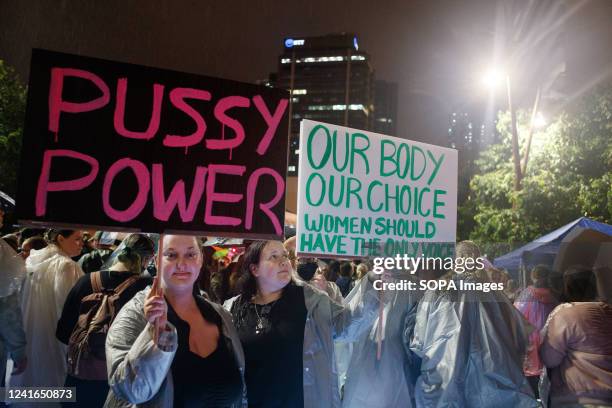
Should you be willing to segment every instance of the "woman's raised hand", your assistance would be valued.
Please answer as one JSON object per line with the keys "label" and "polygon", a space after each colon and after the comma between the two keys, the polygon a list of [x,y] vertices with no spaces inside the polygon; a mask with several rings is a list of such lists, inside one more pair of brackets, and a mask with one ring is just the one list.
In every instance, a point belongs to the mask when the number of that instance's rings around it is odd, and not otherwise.
{"label": "woman's raised hand", "polygon": [[150,323],[156,326],[156,338],[160,327],[163,328],[166,326],[167,318],[167,304],[163,295],[163,289],[161,288],[158,276],[155,276],[153,283],[152,288],[148,295],[144,305],[144,312],[146,320]]}

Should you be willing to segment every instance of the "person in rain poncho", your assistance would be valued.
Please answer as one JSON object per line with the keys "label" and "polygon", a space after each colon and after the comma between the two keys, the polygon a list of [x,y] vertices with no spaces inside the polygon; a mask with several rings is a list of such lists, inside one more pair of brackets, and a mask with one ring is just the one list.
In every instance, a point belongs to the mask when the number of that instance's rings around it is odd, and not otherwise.
{"label": "person in rain poncho", "polygon": [[537,265],[531,272],[531,277],[533,284],[524,289],[517,298],[514,303],[515,307],[522,313],[527,320],[535,329],[529,336],[529,345],[526,358],[524,364],[524,372],[534,391],[538,396],[538,383],[543,367],[539,355],[539,350],[541,343],[540,331],[543,327],[549,314],[559,303],[549,286],[548,279],[550,271],[545,265]]}
{"label": "person in rain poncho", "polygon": [[[353,345],[353,349],[347,371],[342,404],[343,408],[409,408],[413,406],[413,381],[410,368],[413,354],[404,345],[404,326],[408,315],[416,304],[417,295],[415,291],[392,290],[386,294],[387,302],[382,310],[382,320],[379,313],[370,330],[363,333]],[[367,280],[361,279],[347,297],[346,302],[350,302],[354,296],[362,296],[366,288]],[[395,282],[412,279],[410,272],[393,272],[390,277],[385,277],[384,282]],[[378,343],[379,337],[381,342],[380,357],[378,353]]]}
{"label": "person in rain poncho", "polygon": [[[22,319],[21,310],[19,304],[19,293],[25,274],[25,266],[22,259],[4,240],[0,239],[0,354],[0,374],[4,374],[7,358],[7,354],[13,361],[13,374],[21,373],[27,367],[27,360],[25,351],[26,345],[26,339],[22,324]],[[0,226],[2,228],[4,212],[0,207]]]}
{"label": "person in rain poncho", "polygon": [[22,301],[24,324],[27,341],[26,355],[32,362],[22,374],[11,376],[11,386],[17,387],[38,386],[63,386],[66,375],[66,347],[55,338],[56,326],[67,295],[75,283],[83,273],[81,269],[71,258],[80,254],[82,246],[82,232],[73,230],[50,230],[46,237],[50,245],[40,251],[32,250],[26,262],[27,275]]}
{"label": "person in rain poncho", "polygon": [[[457,290],[442,289],[427,291],[418,306],[415,326],[410,348],[422,359],[421,371],[415,386],[415,396],[417,407],[537,407],[533,392],[523,374],[523,360],[528,342],[527,326],[519,312],[502,293],[495,291],[465,291],[459,289],[461,282],[486,283],[484,270],[466,268],[462,273],[455,263],[456,270],[446,277],[456,283]],[[478,247],[470,241],[462,241],[456,246],[456,261],[469,258],[477,259],[480,255]]]}

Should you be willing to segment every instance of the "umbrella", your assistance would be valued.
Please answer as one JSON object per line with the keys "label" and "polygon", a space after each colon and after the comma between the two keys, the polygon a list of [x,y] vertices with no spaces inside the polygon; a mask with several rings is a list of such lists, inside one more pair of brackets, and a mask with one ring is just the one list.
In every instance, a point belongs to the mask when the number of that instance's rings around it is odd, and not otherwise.
{"label": "umbrella", "polygon": [[11,211],[14,210],[15,206],[15,200],[6,194],[4,192],[0,191],[0,209],[1,209],[5,212]]}
{"label": "umbrella", "polygon": [[578,227],[569,233],[563,240],[560,246],[554,263],[553,270],[563,273],[562,272],[572,265],[580,265],[592,268],[605,242],[608,246],[612,241],[612,236],[606,234],[592,229]]}

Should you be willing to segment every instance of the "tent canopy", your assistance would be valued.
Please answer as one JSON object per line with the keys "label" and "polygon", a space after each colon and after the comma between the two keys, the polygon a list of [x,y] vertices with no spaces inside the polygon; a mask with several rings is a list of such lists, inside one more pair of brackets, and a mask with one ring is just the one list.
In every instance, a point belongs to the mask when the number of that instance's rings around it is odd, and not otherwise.
{"label": "tent canopy", "polygon": [[514,276],[518,275],[518,270],[522,263],[529,267],[539,264],[545,264],[552,267],[555,257],[564,238],[576,228],[591,229],[612,236],[612,225],[610,225],[595,221],[585,217],[580,218],[545,235],[540,237],[529,243],[509,253],[499,257],[494,260],[494,265],[499,268],[505,268]]}

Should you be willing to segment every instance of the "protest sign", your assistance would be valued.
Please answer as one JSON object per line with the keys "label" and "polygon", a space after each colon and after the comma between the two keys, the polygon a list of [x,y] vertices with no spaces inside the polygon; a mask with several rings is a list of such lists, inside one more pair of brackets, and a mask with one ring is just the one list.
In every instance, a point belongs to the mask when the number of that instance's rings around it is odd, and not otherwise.
{"label": "protest sign", "polygon": [[156,232],[177,232],[263,238],[281,237],[283,233],[286,166],[288,92],[281,90],[192,74],[33,49],[17,200],[17,217],[25,224],[42,224]]}
{"label": "protest sign", "polygon": [[412,256],[451,256],[456,236],[457,170],[457,150],[304,119],[301,124],[298,187],[297,253],[341,257],[391,256],[401,254]]}

